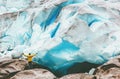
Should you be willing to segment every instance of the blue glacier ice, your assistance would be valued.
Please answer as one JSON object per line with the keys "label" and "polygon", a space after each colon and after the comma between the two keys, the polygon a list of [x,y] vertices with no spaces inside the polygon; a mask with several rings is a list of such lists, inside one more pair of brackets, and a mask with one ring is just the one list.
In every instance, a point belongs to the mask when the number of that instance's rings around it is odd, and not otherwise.
{"label": "blue glacier ice", "polygon": [[58,29],[59,29],[60,24],[59,22],[55,29],[51,32],[51,37],[52,39],[55,35]]}
{"label": "blue glacier ice", "polygon": [[[114,1],[114,0],[63,0],[16,0],[18,1],[12,0],[1,0],[0,3],[0,55],[1,57],[10,56],[17,58],[21,57],[23,52],[24,53],[39,53],[34,57],[33,61],[50,69],[53,71],[58,71],[65,74],[67,73],[67,69],[76,63],[88,62],[91,63],[98,64],[102,64],[106,62],[110,59],[120,54],[120,8],[120,1],[118,0]],[[13,1],[13,3],[10,2]]]}

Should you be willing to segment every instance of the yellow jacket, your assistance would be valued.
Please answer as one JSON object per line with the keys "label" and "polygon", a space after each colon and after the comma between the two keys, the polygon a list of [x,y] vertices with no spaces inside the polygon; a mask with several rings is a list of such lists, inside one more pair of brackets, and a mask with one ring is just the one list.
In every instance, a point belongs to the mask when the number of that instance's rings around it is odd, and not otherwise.
{"label": "yellow jacket", "polygon": [[26,55],[28,62],[31,62],[33,57],[37,54],[33,54],[29,55],[28,53],[28,55],[24,54],[25,57]]}

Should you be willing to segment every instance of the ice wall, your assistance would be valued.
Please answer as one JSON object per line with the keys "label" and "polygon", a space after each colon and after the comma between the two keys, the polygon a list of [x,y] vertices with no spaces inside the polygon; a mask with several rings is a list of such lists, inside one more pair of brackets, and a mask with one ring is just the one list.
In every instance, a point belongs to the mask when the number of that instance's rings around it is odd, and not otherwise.
{"label": "ice wall", "polygon": [[77,62],[82,62],[86,61],[92,63],[101,64],[107,61],[113,57],[119,55],[120,53],[120,4],[119,6],[120,2],[119,0],[1,0],[0,3],[0,51],[1,51],[0,55],[3,56],[9,56],[20,57],[23,52],[26,53],[38,53],[36,57],[32,60],[38,63],[48,67],[54,71],[66,72],[67,68],[68,68]]}

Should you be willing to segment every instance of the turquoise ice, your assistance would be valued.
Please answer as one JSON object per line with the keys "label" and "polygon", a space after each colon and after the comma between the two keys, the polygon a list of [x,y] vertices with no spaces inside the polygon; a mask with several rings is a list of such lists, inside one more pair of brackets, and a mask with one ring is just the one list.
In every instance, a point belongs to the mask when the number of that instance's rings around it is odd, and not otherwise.
{"label": "turquoise ice", "polygon": [[13,1],[15,0],[1,0],[0,3],[0,56],[15,56],[20,57],[23,52],[26,53],[38,53],[36,57],[32,60],[35,62],[49,68],[53,71],[58,71],[62,73],[67,73],[68,68],[76,63],[88,62],[98,64],[102,64],[106,62],[110,59],[120,54],[120,24],[119,1],[113,2],[114,1],[96,0],[47,0],[49,1],[43,0],[18,0],[12,3],[9,2]]}

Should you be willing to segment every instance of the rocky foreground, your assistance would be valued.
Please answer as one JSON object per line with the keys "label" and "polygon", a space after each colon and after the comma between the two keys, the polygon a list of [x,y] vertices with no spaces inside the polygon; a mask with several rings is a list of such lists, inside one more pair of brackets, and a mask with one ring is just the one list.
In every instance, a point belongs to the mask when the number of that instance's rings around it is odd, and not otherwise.
{"label": "rocky foreground", "polygon": [[[21,57],[22,53],[28,54],[29,53],[38,53],[33,60],[35,62],[48,67],[52,69],[52,71],[61,70],[61,73],[66,72],[69,67],[75,63],[79,62],[84,63],[82,62],[87,62],[97,64],[101,64],[105,62],[115,56],[119,55],[120,53],[120,0],[0,0],[0,56],[4,57],[5,56],[14,56],[12,57],[17,58]],[[67,64],[65,63],[68,62]]]}
{"label": "rocky foreground", "polygon": [[33,69],[28,69],[28,62],[26,60],[20,59],[3,58],[0,59],[0,79],[120,79],[120,56],[117,57],[113,59],[112,59],[106,63],[96,68],[93,74],[92,75],[87,73],[79,73],[66,75],[60,78],[59,78],[53,74],[53,73],[46,69],[40,68],[40,67],[36,65]]}

